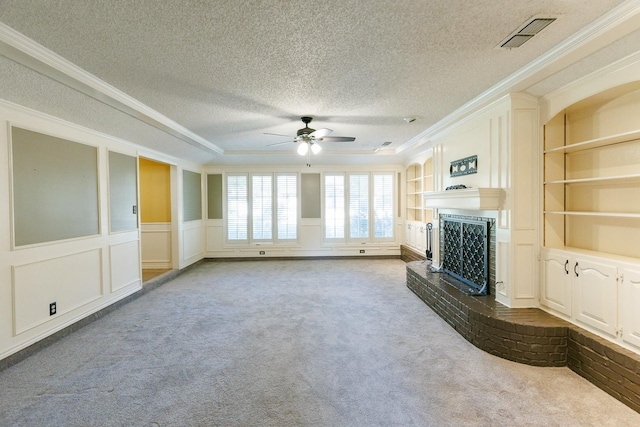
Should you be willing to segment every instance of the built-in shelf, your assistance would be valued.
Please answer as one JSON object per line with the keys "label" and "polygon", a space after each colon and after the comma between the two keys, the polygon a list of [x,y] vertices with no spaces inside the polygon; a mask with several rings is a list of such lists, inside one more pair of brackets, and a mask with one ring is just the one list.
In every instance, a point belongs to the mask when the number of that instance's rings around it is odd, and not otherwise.
{"label": "built-in shelf", "polygon": [[439,192],[424,192],[425,207],[433,209],[452,209],[475,210],[497,210],[501,208],[505,193],[503,189],[497,188],[469,188]]}
{"label": "built-in shelf", "polygon": [[628,175],[623,175],[604,177],[594,177],[578,179],[557,180],[547,181],[543,184],[568,184],[591,183],[600,182],[615,181],[636,180],[640,179],[640,174],[626,174]]}
{"label": "built-in shelf", "polygon": [[545,154],[556,152],[571,152],[594,148],[618,143],[627,142],[637,139],[640,139],[640,130],[633,130],[635,131],[625,132],[609,136],[583,141],[576,143],[549,149],[545,151]]}
{"label": "built-in shelf", "polygon": [[556,215],[586,216],[597,217],[608,217],[631,218],[640,218],[640,213],[631,213],[609,212],[580,211],[544,211],[545,214]]}

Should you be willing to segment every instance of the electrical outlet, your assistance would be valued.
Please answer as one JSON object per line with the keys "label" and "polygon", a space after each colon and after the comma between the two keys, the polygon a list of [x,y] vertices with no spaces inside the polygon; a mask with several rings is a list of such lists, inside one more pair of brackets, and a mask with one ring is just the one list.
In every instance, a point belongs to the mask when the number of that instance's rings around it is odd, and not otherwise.
{"label": "electrical outlet", "polygon": [[57,303],[55,302],[51,302],[49,308],[50,312],[50,316],[52,316],[56,314],[57,310]]}
{"label": "electrical outlet", "polygon": [[137,207],[138,206],[134,205],[132,207],[132,214],[136,214],[137,212]]}
{"label": "electrical outlet", "polygon": [[363,250],[362,248],[359,252],[360,254],[364,254],[365,252],[364,248]]}
{"label": "electrical outlet", "polygon": [[259,251],[259,255],[265,255],[265,251]]}

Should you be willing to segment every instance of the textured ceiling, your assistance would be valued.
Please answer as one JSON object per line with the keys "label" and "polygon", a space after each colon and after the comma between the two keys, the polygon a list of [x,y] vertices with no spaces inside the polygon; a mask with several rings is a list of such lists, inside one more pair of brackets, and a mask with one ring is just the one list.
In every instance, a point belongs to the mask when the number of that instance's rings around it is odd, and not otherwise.
{"label": "textured ceiling", "polygon": [[[576,0],[429,0],[224,1],[90,0],[0,0],[0,21],[159,112],[225,151],[225,155],[214,157],[210,163],[284,163],[296,147],[292,144],[266,147],[287,139],[263,133],[295,135],[302,115],[314,116],[313,128],[331,128],[337,136],[356,136],[355,143],[325,143],[324,159],[327,163],[401,161],[399,155],[373,156],[373,150],[389,140],[391,152],[538,57],[623,2],[621,0],[580,1]],[[594,68],[637,49],[635,42],[618,43],[620,50],[536,83],[534,95],[541,95]],[[501,50],[494,47],[529,18],[536,15],[555,16],[560,19],[519,49]],[[180,147],[166,147],[167,154],[180,155]],[[408,125],[402,119],[409,116],[418,118]]]}

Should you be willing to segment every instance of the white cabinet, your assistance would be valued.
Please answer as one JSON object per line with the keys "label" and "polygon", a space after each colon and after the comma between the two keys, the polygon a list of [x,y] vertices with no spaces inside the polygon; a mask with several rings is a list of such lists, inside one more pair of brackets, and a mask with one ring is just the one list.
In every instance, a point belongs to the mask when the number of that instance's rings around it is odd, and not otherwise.
{"label": "white cabinet", "polygon": [[615,266],[583,257],[577,257],[570,261],[572,268],[570,275],[572,275],[573,301],[573,314],[575,319],[616,337],[617,323],[617,270]]}
{"label": "white cabinet", "polygon": [[587,325],[615,337],[618,329],[618,266],[614,263],[608,263],[597,258],[573,252],[546,249],[541,252],[542,279],[540,303],[545,306],[569,317],[577,323]]}
{"label": "white cabinet", "polygon": [[622,269],[622,280],[620,298],[621,316],[622,334],[622,338],[625,342],[640,348],[640,268],[635,268],[627,267]]}
{"label": "white cabinet", "polygon": [[571,301],[572,297],[569,253],[547,250],[543,250],[541,254],[541,292],[540,299],[541,304],[567,316],[571,316],[572,310]]}
{"label": "white cabinet", "polygon": [[426,224],[421,222],[413,221],[408,221],[405,225],[405,244],[420,252],[424,252],[426,249],[426,239],[427,235]]}
{"label": "white cabinet", "polygon": [[420,224],[416,224],[416,228],[415,247],[418,251],[424,252],[426,248],[426,224],[422,223],[418,223]]}
{"label": "white cabinet", "polygon": [[411,221],[413,222],[406,222],[405,227],[405,242],[408,246],[413,247],[415,247],[416,241],[415,226],[416,222]]}

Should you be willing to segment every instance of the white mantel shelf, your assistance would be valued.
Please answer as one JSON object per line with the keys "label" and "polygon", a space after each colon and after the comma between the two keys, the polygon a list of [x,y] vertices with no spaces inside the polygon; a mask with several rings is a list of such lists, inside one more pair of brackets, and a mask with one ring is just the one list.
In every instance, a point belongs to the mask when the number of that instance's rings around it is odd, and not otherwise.
{"label": "white mantel shelf", "polygon": [[453,209],[476,210],[497,210],[501,207],[505,192],[500,188],[469,188],[437,192],[425,192],[424,197],[425,207],[432,209]]}

